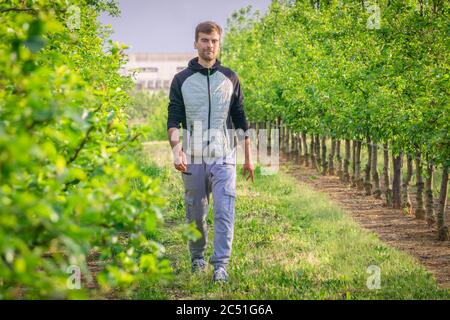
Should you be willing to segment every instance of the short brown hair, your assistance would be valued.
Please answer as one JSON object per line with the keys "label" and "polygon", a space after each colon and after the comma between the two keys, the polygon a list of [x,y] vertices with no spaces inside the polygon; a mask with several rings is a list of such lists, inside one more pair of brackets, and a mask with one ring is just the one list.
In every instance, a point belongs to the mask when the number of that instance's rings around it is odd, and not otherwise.
{"label": "short brown hair", "polygon": [[221,36],[222,32],[222,28],[216,23],[212,21],[206,21],[198,24],[195,30],[195,39],[196,43],[198,41],[198,37],[200,32],[204,33],[209,34],[215,31],[216,32]]}

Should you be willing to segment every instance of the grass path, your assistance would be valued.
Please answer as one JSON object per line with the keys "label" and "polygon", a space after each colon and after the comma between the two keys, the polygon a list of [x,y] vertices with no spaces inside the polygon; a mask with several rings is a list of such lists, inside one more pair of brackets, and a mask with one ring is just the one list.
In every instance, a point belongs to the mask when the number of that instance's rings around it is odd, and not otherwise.
{"label": "grass path", "polygon": [[[318,192],[300,182],[283,170],[273,176],[261,176],[258,170],[254,184],[244,180],[238,171],[235,233],[232,256],[229,268],[230,283],[215,286],[211,281],[212,269],[211,265],[205,274],[191,275],[187,245],[182,236],[182,226],[184,222],[183,188],[180,175],[171,166],[168,144],[164,142],[156,142],[146,145],[142,158],[147,174],[160,178],[167,193],[168,207],[165,213],[165,225],[158,231],[157,238],[166,247],[166,256],[171,262],[174,272],[173,281],[163,283],[142,282],[132,298],[141,299],[443,299],[449,299],[449,290],[439,289],[432,275],[408,255],[381,242],[375,234],[363,229],[334,202],[330,200],[326,194]],[[366,270],[371,265],[380,270],[380,289],[369,290],[366,283],[371,275]],[[210,229],[207,257],[212,256],[213,220],[211,209],[207,220]]]}

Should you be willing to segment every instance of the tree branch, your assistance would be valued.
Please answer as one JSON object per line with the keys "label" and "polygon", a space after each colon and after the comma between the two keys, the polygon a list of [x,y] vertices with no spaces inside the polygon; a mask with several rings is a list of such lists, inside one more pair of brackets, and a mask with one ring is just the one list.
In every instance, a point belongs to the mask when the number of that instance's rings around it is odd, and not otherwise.
{"label": "tree branch", "polygon": [[118,149],[117,153],[119,153],[124,150],[127,146],[138,138],[141,134],[142,133],[137,133],[134,137],[125,144],[120,148]]}
{"label": "tree branch", "polygon": [[75,152],[72,156],[68,161],[67,164],[69,164],[76,160],[76,157],[77,159],[79,153],[82,149],[86,143],[89,137],[90,132],[94,129],[94,125],[90,126],[86,133],[86,134],[83,139],[80,143]]}
{"label": "tree branch", "polygon": [[37,13],[37,10],[30,8],[7,8],[3,9],[0,9],[0,13],[13,12],[30,12]]}

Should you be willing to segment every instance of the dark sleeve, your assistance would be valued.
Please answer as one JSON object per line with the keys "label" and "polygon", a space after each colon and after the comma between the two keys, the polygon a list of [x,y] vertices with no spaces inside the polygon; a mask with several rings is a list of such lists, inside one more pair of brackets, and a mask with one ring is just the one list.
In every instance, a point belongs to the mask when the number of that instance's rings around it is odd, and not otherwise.
{"label": "dark sleeve", "polygon": [[170,88],[169,99],[168,112],[167,125],[167,129],[174,127],[179,129],[182,122],[184,128],[186,124],[185,108],[180,85],[177,77],[174,77],[171,84]]}
{"label": "dark sleeve", "polygon": [[239,80],[236,75],[236,82],[233,93],[231,106],[230,109],[230,113],[235,129],[240,129],[244,130],[244,132],[248,130],[248,125],[243,105],[243,93],[241,88]]}

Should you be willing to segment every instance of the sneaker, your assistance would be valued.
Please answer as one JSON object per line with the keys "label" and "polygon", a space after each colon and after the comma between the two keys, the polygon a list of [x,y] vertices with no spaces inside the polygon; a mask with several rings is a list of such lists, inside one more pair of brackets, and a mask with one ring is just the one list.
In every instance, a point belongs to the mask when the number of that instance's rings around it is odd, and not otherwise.
{"label": "sneaker", "polygon": [[204,259],[200,258],[201,259],[194,259],[192,262],[192,271],[193,273],[200,272],[204,272],[206,269],[206,262]]}
{"label": "sneaker", "polygon": [[213,282],[227,282],[228,280],[228,275],[225,268],[223,267],[219,267],[215,269],[213,277]]}

